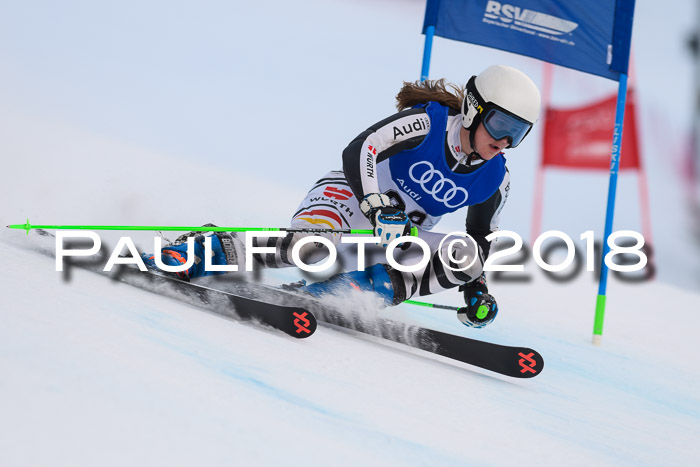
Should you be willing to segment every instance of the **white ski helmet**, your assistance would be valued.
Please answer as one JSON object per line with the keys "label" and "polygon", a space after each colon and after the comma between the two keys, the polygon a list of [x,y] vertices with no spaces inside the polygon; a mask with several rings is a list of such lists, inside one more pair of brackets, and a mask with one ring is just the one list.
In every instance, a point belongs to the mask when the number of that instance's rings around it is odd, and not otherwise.
{"label": "white ski helmet", "polygon": [[509,141],[509,147],[516,147],[529,132],[539,116],[541,105],[539,90],[532,80],[524,73],[512,67],[501,65],[495,65],[489,67],[477,76],[472,76],[466,86],[465,97],[462,104],[463,126],[470,131],[470,142],[474,148],[473,138],[479,123],[483,122],[486,129],[493,138],[498,140],[507,137]]}

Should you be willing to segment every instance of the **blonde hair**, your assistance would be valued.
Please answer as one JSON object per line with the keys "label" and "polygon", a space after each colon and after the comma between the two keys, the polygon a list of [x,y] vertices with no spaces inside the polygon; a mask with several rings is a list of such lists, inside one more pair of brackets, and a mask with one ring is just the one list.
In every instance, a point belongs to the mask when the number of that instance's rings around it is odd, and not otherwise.
{"label": "blonde hair", "polygon": [[396,96],[397,103],[396,106],[399,111],[410,108],[419,104],[424,104],[430,101],[434,101],[458,111],[461,111],[462,103],[464,96],[464,91],[462,88],[450,83],[446,83],[444,78],[437,80],[430,80],[410,82],[404,82],[403,86]]}

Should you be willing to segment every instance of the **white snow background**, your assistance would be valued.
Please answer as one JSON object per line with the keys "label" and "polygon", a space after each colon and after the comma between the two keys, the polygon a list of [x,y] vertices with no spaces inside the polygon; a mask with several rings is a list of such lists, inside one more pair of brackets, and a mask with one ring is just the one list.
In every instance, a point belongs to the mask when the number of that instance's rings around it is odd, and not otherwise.
{"label": "white snow background", "polygon": [[[650,184],[657,280],[632,285],[610,277],[603,347],[590,345],[597,283],[589,272],[568,283],[553,283],[527,262],[530,283],[491,283],[501,309],[498,319],[484,330],[468,330],[450,313],[402,306],[384,311],[391,317],[471,337],[536,348],[545,357],[544,373],[532,380],[515,381],[403,347],[360,338],[325,327],[305,341],[219,317],[76,269],[67,284],[50,259],[28,250],[25,233],[3,229],[0,238],[0,466],[219,465],[694,465],[700,455],[700,366],[697,349],[700,305],[698,251],[691,238],[680,174],[693,108],[692,65],[684,43],[696,17],[695,3],[637,2],[633,42],[643,151]],[[326,171],[340,167],[342,148],[363,129],[394,112],[394,96],[404,81],[420,77],[423,0],[271,2],[19,2],[4,4],[0,16],[0,224],[108,224],[284,226],[309,186]],[[560,229],[576,240],[587,229],[602,237],[608,174],[553,171],[546,174],[544,230]],[[490,64],[505,63],[521,68],[541,84],[542,64],[524,57],[436,38],[430,75],[461,84]],[[535,170],[541,135],[537,127],[521,147],[507,154],[513,181],[501,228],[518,232],[529,242]],[[557,68],[552,102],[563,105],[582,103],[616,91],[616,83]],[[615,230],[641,230],[635,174],[620,176]],[[444,219],[442,231],[463,229],[463,212]],[[439,303],[460,304],[457,291],[429,297]],[[131,235],[148,249],[150,234]]]}

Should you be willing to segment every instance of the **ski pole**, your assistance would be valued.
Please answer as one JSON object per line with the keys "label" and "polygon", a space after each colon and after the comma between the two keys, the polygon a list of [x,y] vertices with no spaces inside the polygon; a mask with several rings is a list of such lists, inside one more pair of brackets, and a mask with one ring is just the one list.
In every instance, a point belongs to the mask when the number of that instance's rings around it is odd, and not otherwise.
{"label": "ski pole", "polygon": [[439,309],[443,309],[455,311],[459,311],[462,307],[458,307],[446,305],[436,304],[418,301],[410,300],[405,300],[403,303],[420,306]]}
{"label": "ski pole", "polygon": [[[20,224],[8,225],[6,228],[26,230],[28,236],[30,229],[36,229],[51,230],[55,229],[64,230],[121,230],[144,231],[192,231],[233,232],[263,231],[284,231],[294,233],[330,233],[359,234],[374,235],[373,229],[326,229],[271,227],[227,227],[205,226],[153,226],[131,225],[124,226],[102,225],[30,225],[28,218],[26,224]],[[418,236],[417,227],[412,226],[410,236]]]}

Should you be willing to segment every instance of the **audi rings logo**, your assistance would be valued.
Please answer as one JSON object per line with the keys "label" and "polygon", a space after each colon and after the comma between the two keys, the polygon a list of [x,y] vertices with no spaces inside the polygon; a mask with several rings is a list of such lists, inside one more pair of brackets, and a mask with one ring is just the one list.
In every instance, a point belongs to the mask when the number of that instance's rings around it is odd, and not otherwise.
{"label": "audi rings logo", "polygon": [[[435,201],[442,203],[448,208],[455,208],[465,203],[468,198],[468,194],[467,190],[461,187],[457,187],[453,181],[444,177],[440,171],[435,169],[431,163],[427,161],[421,161],[412,165],[409,170],[409,175],[412,180],[420,185],[427,195],[431,195]],[[424,165],[427,166],[418,179],[414,172],[420,172],[417,168]]]}

